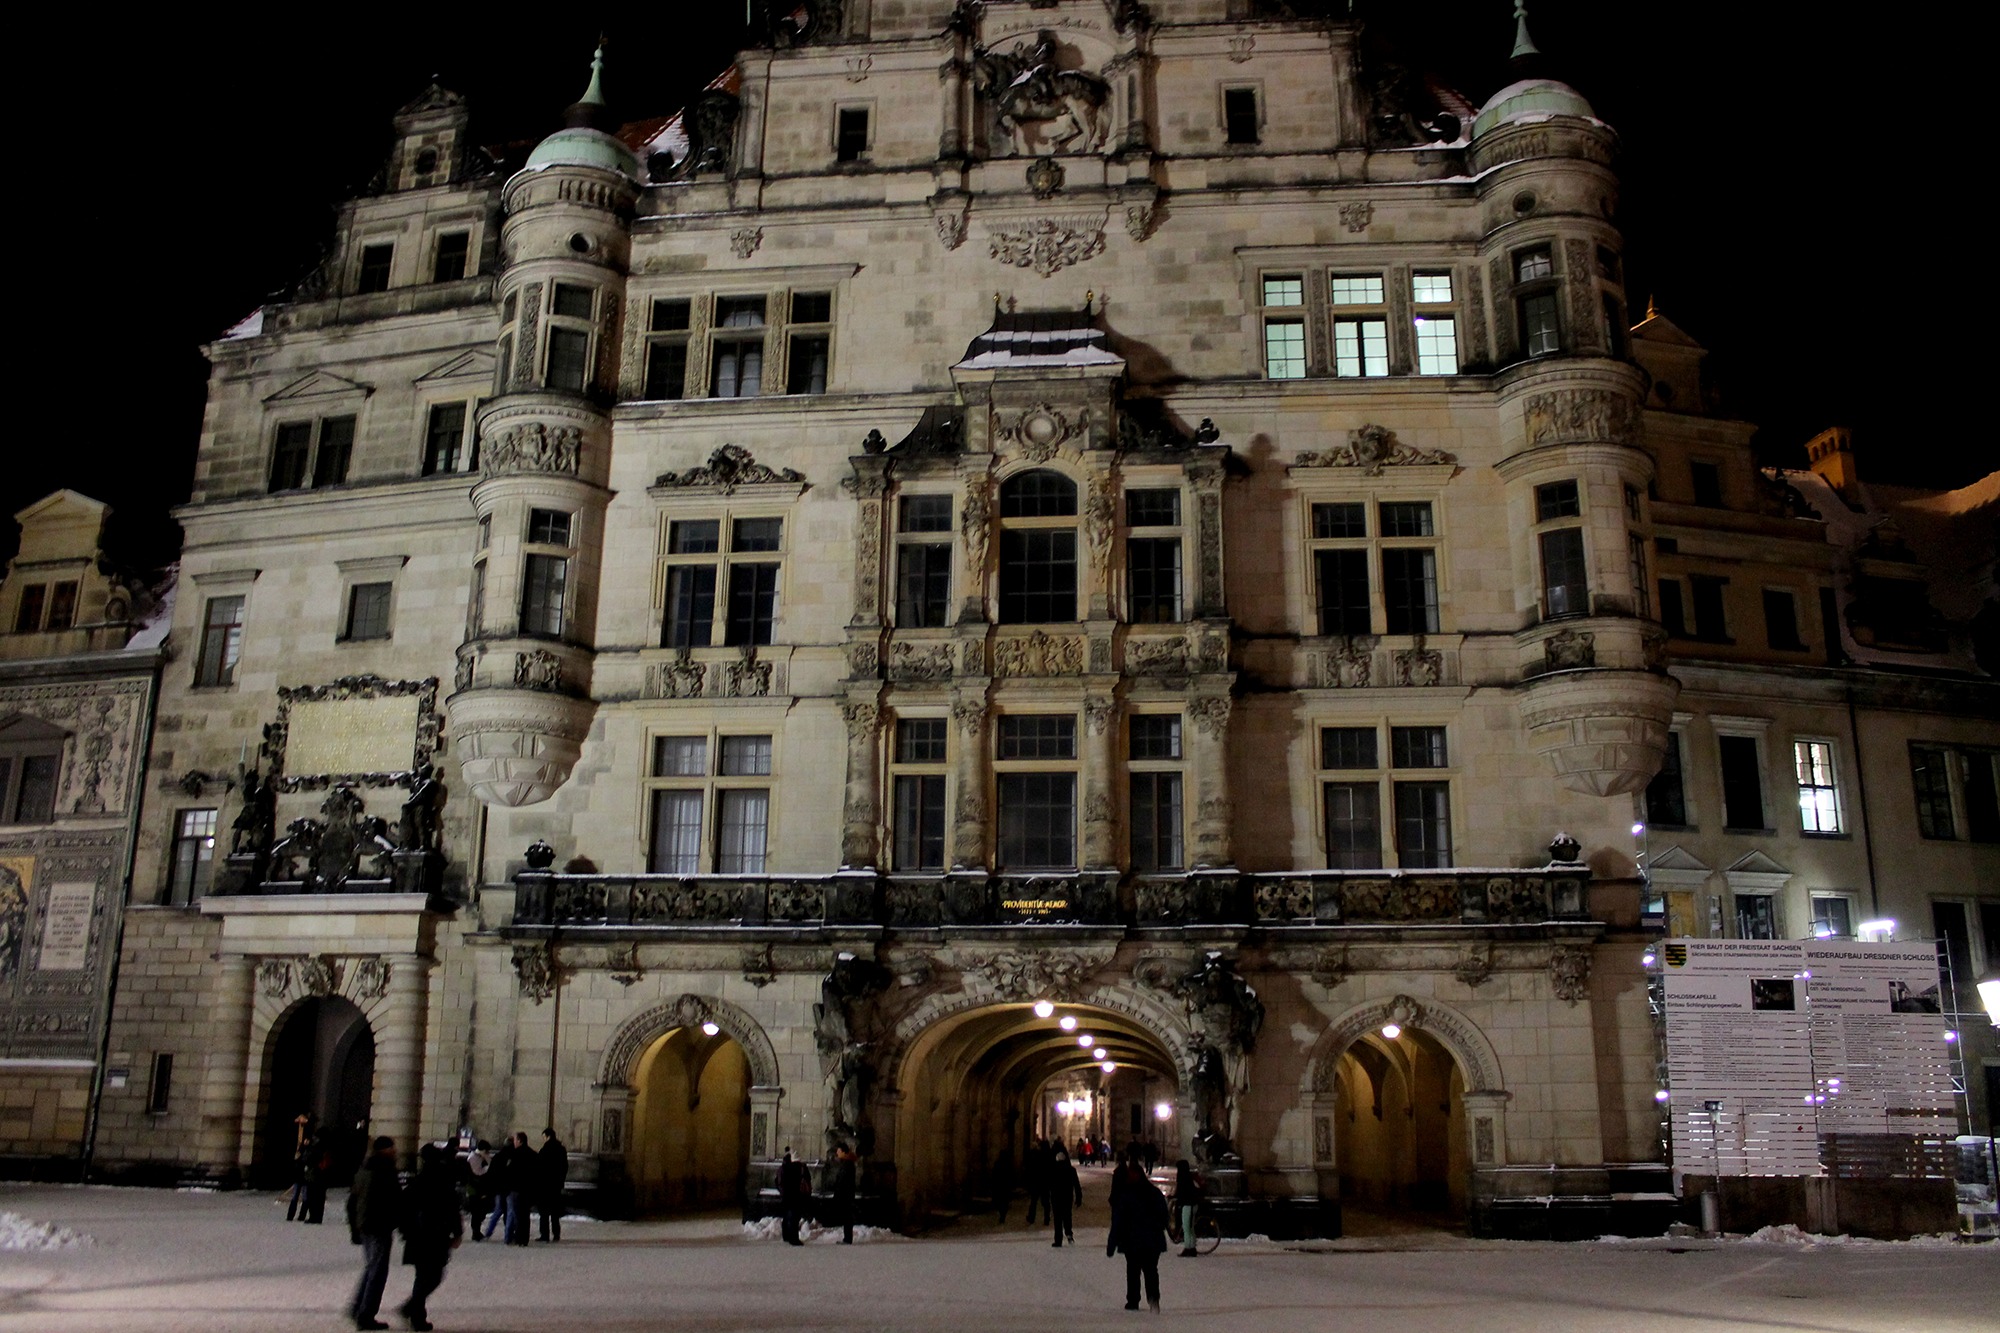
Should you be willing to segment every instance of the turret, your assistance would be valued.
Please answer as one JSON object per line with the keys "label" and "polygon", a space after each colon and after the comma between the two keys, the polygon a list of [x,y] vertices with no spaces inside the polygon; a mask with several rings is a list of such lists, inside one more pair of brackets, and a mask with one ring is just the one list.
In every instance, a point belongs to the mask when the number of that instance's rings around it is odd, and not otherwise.
{"label": "turret", "polygon": [[458,655],[457,691],[450,702],[452,736],[467,785],[485,802],[515,807],[545,800],[569,778],[594,711],[590,688],[611,433],[609,409],[629,258],[629,226],[641,171],[635,154],[614,136],[601,88],[603,52],[599,46],[587,91],[504,188],[495,396],[480,413],[481,475],[471,494],[479,520],[467,633]]}

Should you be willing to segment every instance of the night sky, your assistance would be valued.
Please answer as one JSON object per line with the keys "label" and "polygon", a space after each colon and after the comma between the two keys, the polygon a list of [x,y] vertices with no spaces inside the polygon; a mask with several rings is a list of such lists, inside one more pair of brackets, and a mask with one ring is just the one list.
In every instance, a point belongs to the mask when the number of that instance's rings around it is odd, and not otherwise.
{"label": "night sky", "polygon": [[[435,76],[472,99],[475,137],[488,144],[541,136],[582,88],[601,17],[582,8],[510,27],[459,6],[443,13],[308,12],[311,26],[292,29],[273,6],[237,16],[218,9],[140,15],[66,33],[44,44],[15,117],[15,237],[28,289],[16,390],[53,429],[16,434],[0,484],[0,516],[67,485],[114,505],[113,555],[146,564],[172,557],[179,536],[167,509],[187,497],[206,389],[201,345],[306,271],[330,233],[333,205],[370,177],[387,145],[390,115]],[[1762,461],[1803,466],[1803,440],[1829,423],[1853,426],[1865,478],[1960,486],[1994,468],[1992,445],[1972,431],[1971,399],[1986,374],[1964,362],[1983,345],[1985,265],[1944,256],[1985,165],[1977,142],[1988,115],[1936,46],[1950,37],[1901,16],[1788,6],[1790,27],[1759,4],[1533,2],[1533,31],[1553,73],[1574,84],[1621,134],[1628,288],[1635,315],[1648,300],[1713,350],[1709,365],[1733,414],[1759,423]],[[609,94],[629,118],[671,112],[726,63],[740,42],[734,0],[673,1],[610,20]],[[1381,4],[1383,21],[1411,29],[1411,65],[1432,69],[1476,104],[1509,79],[1510,5],[1503,0],[1440,0],[1420,6]],[[0,559],[14,550],[13,525],[0,517]]]}

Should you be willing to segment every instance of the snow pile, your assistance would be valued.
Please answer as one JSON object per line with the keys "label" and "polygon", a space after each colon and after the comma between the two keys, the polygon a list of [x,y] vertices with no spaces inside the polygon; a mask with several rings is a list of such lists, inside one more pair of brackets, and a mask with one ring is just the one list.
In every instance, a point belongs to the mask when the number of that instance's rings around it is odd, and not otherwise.
{"label": "snow pile", "polygon": [[[742,1223],[743,1236],[747,1240],[765,1242],[782,1242],[782,1218],[766,1217],[753,1222]],[[843,1232],[839,1226],[824,1227],[810,1220],[801,1221],[799,1236],[807,1244],[841,1243]],[[855,1244],[871,1243],[896,1239],[896,1233],[889,1229],[858,1225],[854,1229]]]}
{"label": "snow pile", "polygon": [[1765,1243],[1812,1247],[1833,1246],[1862,1246],[1896,1244],[1929,1248],[1954,1246],[1959,1242],[1949,1232],[1915,1236],[1906,1241],[1881,1241],[1849,1235],[1822,1235],[1804,1232],[1792,1223],[1765,1227],[1743,1238],[1749,1241]]}
{"label": "snow pile", "polygon": [[92,1237],[52,1223],[37,1222],[9,1211],[0,1211],[0,1251],[52,1250],[94,1244]]}

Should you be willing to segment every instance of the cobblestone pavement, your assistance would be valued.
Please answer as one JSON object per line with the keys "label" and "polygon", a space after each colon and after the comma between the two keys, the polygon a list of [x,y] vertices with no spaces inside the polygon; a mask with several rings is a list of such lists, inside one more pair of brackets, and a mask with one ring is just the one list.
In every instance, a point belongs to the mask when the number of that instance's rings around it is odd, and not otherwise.
{"label": "cobblestone pavement", "polygon": [[[797,1248],[746,1239],[730,1218],[644,1223],[570,1222],[563,1243],[511,1250],[493,1242],[461,1247],[431,1308],[438,1329],[531,1333],[596,1330],[998,1330],[1074,1333],[1138,1326],[1234,1333],[1348,1330],[1395,1333],[1564,1333],[1600,1330],[1875,1333],[2000,1329],[2000,1246],[1663,1241],[1569,1244],[1473,1241],[1433,1232],[1291,1246],[1235,1241],[1199,1260],[1164,1259],[1162,1315],[1122,1311],[1122,1262],[1105,1259],[1102,1205],[1094,1199],[1078,1217],[1078,1246],[1054,1251],[1040,1229],[972,1223],[930,1238]],[[329,1331],[349,1327],[341,1314],[358,1266],[334,1195],[324,1227],[285,1224],[283,1198],[261,1193],[207,1194],[83,1187],[0,1186],[0,1210],[90,1235],[95,1243],[56,1250],[0,1252],[0,1331],[123,1333],[128,1330]],[[384,1318],[408,1292],[410,1269],[392,1271]]]}

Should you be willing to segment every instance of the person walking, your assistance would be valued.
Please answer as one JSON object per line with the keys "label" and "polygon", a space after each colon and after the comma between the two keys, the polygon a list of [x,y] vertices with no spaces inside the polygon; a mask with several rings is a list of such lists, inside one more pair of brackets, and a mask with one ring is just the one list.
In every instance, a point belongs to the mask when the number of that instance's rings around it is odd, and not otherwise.
{"label": "person walking", "polygon": [[1052,1228],[1054,1247],[1060,1248],[1066,1239],[1074,1245],[1072,1207],[1082,1205],[1083,1198],[1079,1177],[1065,1150],[1059,1144],[1054,1149],[1047,1171],[1046,1186],[1047,1215]]}
{"label": "person walking", "polygon": [[312,1115],[302,1114],[295,1118],[296,1139],[293,1163],[293,1184],[288,1203],[287,1222],[297,1221],[305,1201],[309,1176],[309,1160],[316,1136]]}
{"label": "person walking", "polygon": [[539,1216],[539,1241],[548,1243],[559,1242],[561,1238],[561,1224],[569,1154],[551,1126],[543,1130],[543,1143],[537,1154],[537,1200]]}
{"label": "person walking", "polygon": [[1107,1241],[1107,1257],[1122,1251],[1126,1260],[1126,1310],[1138,1310],[1142,1283],[1149,1308],[1155,1312],[1160,1310],[1159,1258],[1167,1248],[1168,1203],[1164,1195],[1147,1179],[1135,1153],[1118,1167],[1118,1175],[1114,1178],[1111,1203],[1112,1218]]}
{"label": "person walking", "polygon": [[1026,1226],[1035,1226],[1038,1208],[1045,1214],[1048,1210],[1047,1185],[1049,1159],[1044,1140],[1037,1138],[1030,1143],[1024,1159],[1023,1182],[1027,1198]]}
{"label": "person walking", "polygon": [[852,1146],[842,1143],[836,1150],[832,1186],[832,1191],[843,1232],[842,1244],[853,1244],[855,1217],[855,1201],[858,1158]]}
{"label": "person walking", "polygon": [[395,1233],[402,1219],[401,1189],[397,1172],[394,1140],[385,1136],[374,1139],[372,1149],[355,1177],[346,1207],[352,1242],[363,1247],[363,1269],[348,1312],[357,1330],[381,1330],[389,1326],[376,1318],[386,1281]]}
{"label": "person walking", "polygon": [[803,1244],[800,1233],[804,1213],[811,1194],[811,1178],[805,1164],[793,1157],[791,1149],[787,1146],[784,1150],[779,1170],[778,1190],[782,1219],[782,1235],[786,1244],[797,1246]]}
{"label": "person walking", "polygon": [[480,1139],[464,1159],[465,1175],[466,1210],[472,1219],[469,1229],[470,1238],[476,1242],[484,1240],[479,1223],[492,1206],[492,1194],[494,1151],[488,1141]]}
{"label": "person walking", "polygon": [[511,1221],[507,1217],[507,1210],[511,1178],[515,1169],[515,1158],[512,1135],[508,1135],[492,1154],[484,1178],[492,1203],[483,1231],[475,1227],[475,1236],[482,1240],[490,1238],[497,1226],[502,1228],[503,1243],[512,1231]]}
{"label": "person walking", "polygon": [[507,1244],[522,1247],[529,1245],[530,1202],[536,1186],[537,1158],[524,1131],[516,1131],[511,1138],[512,1158],[507,1180],[506,1226],[505,1239]]}
{"label": "person walking", "polygon": [[1196,1213],[1204,1198],[1204,1190],[1199,1178],[1187,1159],[1179,1159],[1176,1168],[1176,1177],[1172,1202],[1180,1217],[1182,1240],[1181,1257],[1197,1257],[1195,1223]]}
{"label": "person walking", "polygon": [[420,1151],[419,1169],[405,1197],[402,1230],[405,1242],[403,1263],[415,1268],[411,1297],[398,1309],[412,1330],[423,1333],[433,1327],[428,1318],[427,1299],[440,1286],[452,1251],[458,1247],[464,1230],[453,1160],[440,1145],[426,1144]]}

